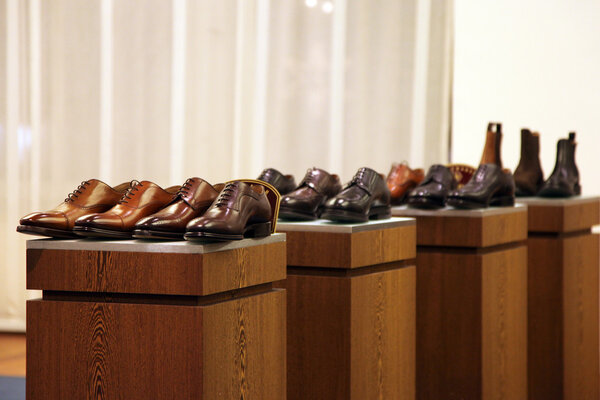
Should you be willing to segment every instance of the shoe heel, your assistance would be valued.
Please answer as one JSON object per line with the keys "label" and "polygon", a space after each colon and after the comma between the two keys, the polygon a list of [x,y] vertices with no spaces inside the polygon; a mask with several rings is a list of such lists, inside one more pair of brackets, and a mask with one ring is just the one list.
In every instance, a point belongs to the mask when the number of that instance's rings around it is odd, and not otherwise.
{"label": "shoe heel", "polygon": [[496,206],[503,207],[514,206],[515,202],[515,198],[512,196],[499,196],[501,197],[493,198],[490,202],[490,206]]}
{"label": "shoe heel", "polygon": [[576,184],[574,188],[575,195],[580,195],[581,193],[581,186],[578,184]]}
{"label": "shoe heel", "polygon": [[391,207],[389,206],[385,206],[383,207],[379,207],[371,209],[369,215],[369,219],[374,220],[388,219],[391,218]]}
{"label": "shoe heel", "polygon": [[271,222],[266,222],[264,223],[258,223],[250,225],[247,227],[244,233],[244,237],[253,238],[265,237],[270,235],[271,231]]}

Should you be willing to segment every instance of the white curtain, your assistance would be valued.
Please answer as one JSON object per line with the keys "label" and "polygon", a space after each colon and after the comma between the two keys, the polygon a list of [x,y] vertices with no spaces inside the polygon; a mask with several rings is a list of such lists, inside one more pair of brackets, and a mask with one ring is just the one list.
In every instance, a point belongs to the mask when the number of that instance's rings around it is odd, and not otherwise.
{"label": "white curtain", "polygon": [[451,86],[452,2],[435,0],[0,0],[0,190],[0,330],[24,330],[25,298],[40,294],[25,292],[25,239],[14,232],[19,217],[30,211],[53,208],[83,180],[94,177],[115,185],[132,179],[148,179],[165,186],[184,182],[187,177],[200,176],[214,184],[231,178],[256,177],[264,167],[275,167],[301,179],[307,167],[318,166],[338,174],[347,181],[360,166],[370,166],[386,174],[392,162],[406,160],[418,167],[447,160]]}

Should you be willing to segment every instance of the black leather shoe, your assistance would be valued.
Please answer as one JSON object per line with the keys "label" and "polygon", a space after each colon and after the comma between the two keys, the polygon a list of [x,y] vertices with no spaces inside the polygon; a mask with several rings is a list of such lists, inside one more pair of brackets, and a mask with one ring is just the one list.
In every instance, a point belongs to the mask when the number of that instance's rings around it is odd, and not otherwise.
{"label": "black leather shoe", "polygon": [[469,182],[462,188],[452,192],[448,197],[447,204],[456,208],[469,209],[484,208],[490,206],[510,206],[514,205],[515,197],[515,186],[513,177],[511,173],[504,170],[496,164],[482,164],[477,170]]}
{"label": "black leather shoe", "polygon": [[284,195],[292,191],[296,188],[296,183],[294,177],[291,175],[285,175],[273,168],[269,168],[262,171],[262,172],[257,179],[268,183],[275,187],[280,194]]}
{"label": "black leather shoe", "polygon": [[555,167],[551,175],[543,185],[538,195],[544,197],[568,197],[581,194],[581,188],[579,178],[579,173],[575,161],[575,150],[576,146],[575,137],[575,132],[571,132],[568,139],[560,139],[557,144],[557,154]]}
{"label": "black leather shoe", "polygon": [[283,219],[298,220],[315,220],[320,216],[321,210],[326,200],[338,194],[342,188],[338,175],[332,175],[321,169],[313,168],[308,170],[304,178],[296,190],[282,197],[280,204],[279,217]]}
{"label": "black leather shoe", "polygon": [[453,173],[445,166],[437,164],[430,167],[423,182],[410,192],[407,203],[409,207],[424,209],[435,209],[444,207],[446,202],[447,197],[450,191],[456,189],[457,183]]}
{"label": "black leather shoe", "polygon": [[349,184],[337,195],[326,202],[322,213],[321,218],[340,222],[365,222],[371,219],[384,219],[391,218],[391,195],[383,176],[369,168],[364,167],[359,169]]}

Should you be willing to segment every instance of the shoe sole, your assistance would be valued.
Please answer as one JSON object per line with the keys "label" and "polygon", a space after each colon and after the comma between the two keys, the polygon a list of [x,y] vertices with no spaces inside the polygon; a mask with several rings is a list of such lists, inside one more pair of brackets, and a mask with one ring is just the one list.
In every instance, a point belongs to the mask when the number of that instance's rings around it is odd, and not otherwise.
{"label": "shoe sole", "polygon": [[189,231],[184,234],[184,239],[190,241],[202,241],[206,242],[215,241],[226,241],[241,240],[245,238],[257,238],[266,237],[271,234],[271,222],[266,222],[264,223],[259,223],[248,225],[245,229],[243,234],[228,234],[205,231]]}
{"label": "shoe sole", "polygon": [[491,206],[500,207],[507,207],[514,206],[515,200],[513,196],[501,196],[497,197],[493,197],[487,202],[483,203],[467,199],[461,198],[448,198],[447,204],[455,208],[462,209],[472,209],[487,208]]}
{"label": "shoe sole", "polygon": [[387,219],[391,218],[391,206],[382,206],[380,207],[375,207],[370,209],[367,215],[360,213],[353,212],[345,210],[331,209],[325,209],[322,214],[321,218],[337,222],[352,223],[357,223],[366,222],[370,219],[375,220]]}
{"label": "shoe sole", "polygon": [[573,191],[566,191],[562,188],[548,187],[541,190],[537,195],[541,197],[560,198],[565,198],[580,195],[581,191],[581,186],[576,186]]}
{"label": "shoe sole", "polygon": [[184,240],[184,233],[158,231],[135,229],[132,234],[133,238],[141,239],[162,240]]}
{"label": "shoe sole", "polygon": [[105,229],[92,227],[82,226],[76,226],[72,229],[76,234],[83,237],[94,238],[122,239],[132,239],[132,232],[127,232]]}
{"label": "shoe sole", "polygon": [[430,210],[443,208],[445,205],[445,200],[443,199],[428,197],[409,197],[407,201],[407,205],[411,208],[424,209]]}
{"label": "shoe sole", "polygon": [[278,216],[282,219],[301,221],[312,221],[318,219],[318,213],[306,213],[297,211],[292,209],[280,207]]}
{"label": "shoe sole", "polygon": [[44,236],[59,239],[75,239],[79,236],[69,230],[63,230],[52,228],[41,227],[29,225],[19,225],[16,230],[17,232],[30,235],[40,236]]}

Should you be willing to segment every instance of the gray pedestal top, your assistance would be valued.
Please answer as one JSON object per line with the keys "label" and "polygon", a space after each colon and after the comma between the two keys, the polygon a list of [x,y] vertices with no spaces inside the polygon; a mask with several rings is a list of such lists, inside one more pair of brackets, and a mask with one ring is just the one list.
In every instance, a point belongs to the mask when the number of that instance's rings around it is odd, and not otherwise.
{"label": "gray pedestal top", "polygon": [[294,222],[283,220],[279,220],[277,224],[277,231],[283,231],[323,232],[332,233],[352,233],[391,228],[410,225],[415,225],[416,221],[412,218],[403,218],[393,217],[393,218],[381,220],[373,220],[363,223],[340,223],[324,220]]}
{"label": "gray pedestal top", "polygon": [[600,196],[594,196],[586,195],[584,196],[577,196],[566,198],[555,198],[533,197],[521,197],[517,198],[517,203],[520,203],[532,206],[563,206],[579,204],[595,202],[600,202]]}
{"label": "gray pedestal top", "polygon": [[77,250],[108,251],[163,253],[203,254],[222,251],[286,241],[286,235],[283,233],[276,233],[267,237],[255,239],[246,239],[234,241],[205,243],[186,241],[119,240],[76,239],[72,240],[43,239],[31,240],[27,240],[27,249]]}
{"label": "gray pedestal top", "polygon": [[517,204],[512,207],[493,207],[470,210],[456,209],[450,207],[434,210],[424,210],[412,208],[405,206],[392,207],[392,214],[394,215],[412,217],[426,216],[447,217],[466,217],[481,218],[486,216],[507,214],[517,212],[526,212],[527,208],[527,204]]}

